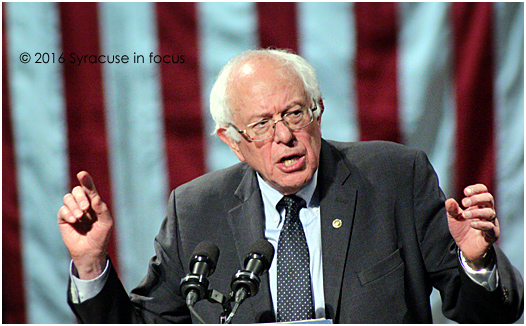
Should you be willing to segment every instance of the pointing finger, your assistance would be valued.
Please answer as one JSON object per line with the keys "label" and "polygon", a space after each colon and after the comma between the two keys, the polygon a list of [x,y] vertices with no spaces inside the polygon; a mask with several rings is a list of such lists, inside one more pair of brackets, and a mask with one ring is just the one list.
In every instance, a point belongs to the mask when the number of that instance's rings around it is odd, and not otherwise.
{"label": "pointing finger", "polygon": [[77,174],[77,178],[84,189],[90,198],[92,199],[98,195],[95,185],[91,177],[88,172],[84,171],[82,171]]}
{"label": "pointing finger", "polygon": [[[101,198],[96,189],[93,180],[87,171],[82,171],[77,174],[77,177],[82,187],[89,198],[91,207],[96,214],[102,219],[107,218],[112,219],[109,215],[108,209],[106,205]],[[100,214],[107,214],[103,216]]]}

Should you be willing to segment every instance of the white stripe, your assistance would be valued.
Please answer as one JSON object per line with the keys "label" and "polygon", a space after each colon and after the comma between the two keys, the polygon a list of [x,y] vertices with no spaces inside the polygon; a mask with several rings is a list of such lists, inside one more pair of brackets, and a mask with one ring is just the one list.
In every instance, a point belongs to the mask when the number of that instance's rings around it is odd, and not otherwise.
{"label": "white stripe", "polygon": [[[452,54],[451,25],[448,18],[450,7],[449,3],[399,3],[400,17],[398,77],[399,87],[399,111],[401,122],[401,130],[403,142],[411,147],[423,150],[428,156],[439,177],[441,187],[448,197],[454,188],[451,182],[453,175],[455,130],[456,123],[454,105],[452,83]],[[446,323],[450,321],[441,313],[442,304],[438,291],[434,289],[430,298],[434,323]]]}
{"label": "white stripe", "polygon": [[524,131],[524,3],[495,3],[495,47],[495,93],[496,115],[497,183],[496,195],[498,214],[502,230],[501,245],[514,265],[524,274]]}
{"label": "white stripe", "polygon": [[[63,92],[62,67],[59,63],[37,64],[35,53],[41,52],[61,54],[60,41],[59,18],[57,4],[49,3],[7,3],[6,8],[6,22],[8,42],[8,59],[11,93],[13,128],[20,209],[22,251],[27,307],[27,319],[29,323],[74,323],[73,315],[66,303],[66,293],[68,277],[69,256],[62,241],[57,224],[57,212],[62,203],[62,197],[69,188],[66,131]],[[18,60],[21,52],[27,52],[32,56],[31,63],[23,64]]]}
{"label": "white stripe", "polygon": [[226,144],[222,143],[216,135],[210,136],[214,129],[214,124],[209,111],[209,95],[215,79],[221,68],[233,57],[246,50],[257,48],[258,43],[257,30],[257,17],[254,3],[245,3],[241,2],[227,3],[202,2],[198,4],[199,35],[202,87],[203,118],[205,125],[206,162],[207,170],[211,171],[223,168],[239,162],[237,158]]}
{"label": "white stripe", "polygon": [[346,3],[298,3],[299,49],[300,54],[312,64],[316,69],[326,109],[322,119],[322,134],[324,138],[341,141],[350,141],[359,139],[356,109],[356,100],[354,91],[354,72],[353,65],[356,49],[354,16],[352,14],[352,4]]}
{"label": "white stripe", "polygon": [[[155,10],[155,3],[100,3],[102,54],[112,55],[117,54],[129,56],[130,62],[126,64],[102,64],[104,75],[105,102],[107,110],[108,133],[110,142],[110,161],[113,192],[113,215],[116,220],[116,229],[119,258],[120,278],[129,291],[137,285],[146,274],[149,259],[154,255],[153,240],[157,234],[166,212],[166,205],[168,194],[166,159],[164,148],[164,121],[161,101],[159,64],[150,64],[149,54],[157,52],[158,47]],[[144,62],[140,59],[140,55],[144,56]]]}
{"label": "white stripe", "polygon": [[399,95],[401,126],[404,143],[411,147],[421,149],[427,154],[439,177],[441,186],[446,195],[451,193],[452,167],[454,163],[455,117],[452,83],[452,49],[451,30],[448,17],[450,7],[449,3],[399,3],[400,13],[399,54]]}

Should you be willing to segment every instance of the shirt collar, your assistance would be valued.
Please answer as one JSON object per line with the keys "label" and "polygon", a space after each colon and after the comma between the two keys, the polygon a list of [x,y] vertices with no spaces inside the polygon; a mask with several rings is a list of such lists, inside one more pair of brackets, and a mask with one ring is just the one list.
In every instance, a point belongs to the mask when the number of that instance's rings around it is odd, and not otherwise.
{"label": "shirt collar", "polygon": [[[259,185],[262,195],[266,197],[274,208],[278,203],[282,199],[284,195],[272,187],[257,173],[256,173]],[[299,190],[295,195],[305,200],[307,207],[311,206],[314,193],[316,189],[317,183],[317,178],[318,170],[316,170],[313,175],[310,181]]]}

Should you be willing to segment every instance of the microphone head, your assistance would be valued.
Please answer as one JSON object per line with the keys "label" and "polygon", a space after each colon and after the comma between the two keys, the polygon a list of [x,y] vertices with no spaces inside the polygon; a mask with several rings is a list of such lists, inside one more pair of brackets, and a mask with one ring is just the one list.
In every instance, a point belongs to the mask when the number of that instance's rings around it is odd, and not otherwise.
{"label": "microphone head", "polygon": [[195,263],[203,261],[209,265],[210,270],[209,275],[211,275],[215,269],[220,253],[219,247],[213,243],[209,241],[203,241],[197,245],[192,254],[192,257],[190,263],[190,270],[192,270]]}
{"label": "microphone head", "polygon": [[255,258],[254,256],[256,256],[263,262],[265,270],[268,270],[273,260],[274,253],[275,251],[273,246],[268,240],[264,239],[260,239],[250,245],[249,249],[248,254],[245,260],[245,266],[247,265],[250,259]]}
{"label": "microphone head", "polygon": [[[261,280],[260,276],[266,272],[267,272],[272,262],[274,254],[274,247],[265,239],[261,239],[249,245],[249,250],[244,262],[245,270],[239,270],[233,277],[231,283],[231,287],[236,297],[236,302],[241,302],[245,299],[253,296],[257,294]],[[244,288],[243,294],[237,292]]]}

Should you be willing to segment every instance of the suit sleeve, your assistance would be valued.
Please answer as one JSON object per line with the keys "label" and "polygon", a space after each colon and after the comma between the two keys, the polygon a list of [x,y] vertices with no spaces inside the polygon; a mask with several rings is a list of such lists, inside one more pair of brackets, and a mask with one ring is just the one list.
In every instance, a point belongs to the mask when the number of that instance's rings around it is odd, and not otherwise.
{"label": "suit sleeve", "polygon": [[[140,322],[139,316],[134,314],[132,305],[128,296],[117,275],[113,266],[110,261],[109,273],[108,278],[103,288],[95,297],[78,304],[73,303],[71,292],[68,290],[68,303],[73,311],[79,323],[89,323],[93,324],[108,323],[135,323]],[[72,287],[68,284],[68,289]]]}
{"label": "suit sleeve", "polygon": [[516,321],[521,316],[523,309],[523,281],[519,272],[514,268],[501,250],[495,246],[491,249],[496,253],[497,270],[499,277],[499,283],[497,289],[490,291],[472,281],[465,273],[459,261],[457,254],[457,247],[449,232],[444,202],[445,198],[439,187],[437,177],[425,154],[420,151],[416,156],[414,166],[414,182],[413,197],[415,217],[415,224],[426,269],[432,285],[440,291],[443,312],[446,317],[461,323],[507,323]]}
{"label": "suit sleeve", "polygon": [[150,260],[147,274],[138,287],[131,291],[130,297],[126,292],[113,267],[110,265],[110,273],[105,285],[98,295],[80,304],[72,304],[71,296],[68,292],[68,302],[80,322],[87,323],[191,323],[189,312],[179,291],[179,283],[185,272],[179,256],[179,243],[175,207],[175,192],[172,192],[169,202],[167,216],[163,223],[154,243],[156,255]]}

